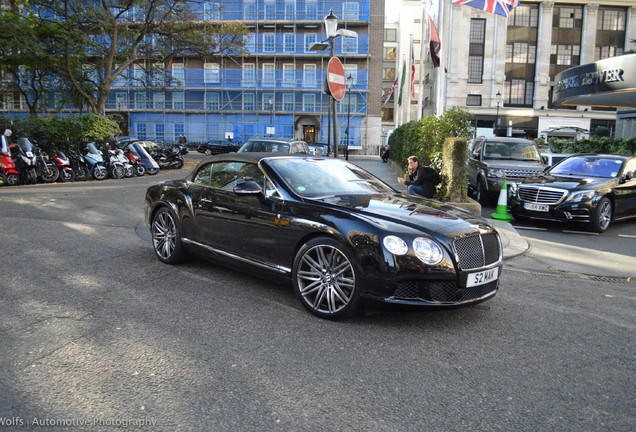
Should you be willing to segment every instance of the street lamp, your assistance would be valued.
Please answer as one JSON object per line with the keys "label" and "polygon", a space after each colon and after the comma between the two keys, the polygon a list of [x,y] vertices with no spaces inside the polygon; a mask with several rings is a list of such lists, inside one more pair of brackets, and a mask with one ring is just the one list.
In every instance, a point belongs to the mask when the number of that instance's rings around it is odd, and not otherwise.
{"label": "street lamp", "polygon": [[350,121],[351,95],[351,91],[353,84],[353,77],[351,74],[347,77],[348,97],[348,101],[347,124],[346,133],[347,137],[345,151],[345,159],[348,160],[348,148],[350,140]]}
{"label": "street lamp", "polygon": [[496,133],[499,120],[499,108],[502,97],[502,95],[499,90],[496,94],[497,109],[496,114],[496,119],[495,124],[493,130],[493,132],[495,136],[497,135]]}
{"label": "street lamp", "polygon": [[273,124],[274,110],[274,101],[272,96],[269,96],[268,103],[269,103],[270,113],[270,127],[267,128],[267,134],[270,135],[275,135],[275,128]]}

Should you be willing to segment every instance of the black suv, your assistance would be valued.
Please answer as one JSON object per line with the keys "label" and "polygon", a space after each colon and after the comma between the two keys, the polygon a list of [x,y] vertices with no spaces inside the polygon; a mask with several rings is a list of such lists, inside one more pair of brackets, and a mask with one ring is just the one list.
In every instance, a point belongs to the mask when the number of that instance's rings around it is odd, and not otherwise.
{"label": "black suv", "polygon": [[203,144],[200,144],[197,148],[197,152],[203,153],[208,156],[213,155],[225,153],[236,152],[239,150],[240,146],[237,144],[227,140],[211,140]]}
{"label": "black suv", "polygon": [[548,166],[540,154],[535,142],[527,139],[504,137],[477,137],[473,143],[470,156],[468,160],[468,180],[469,192],[473,192],[473,197],[483,205],[487,205],[490,201],[498,199],[504,178],[509,182],[521,182],[524,178],[542,173]]}
{"label": "black suv", "polygon": [[312,154],[306,142],[305,141],[285,138],[250,138],[240,149],[238,152],[266,152],[289,153]]}

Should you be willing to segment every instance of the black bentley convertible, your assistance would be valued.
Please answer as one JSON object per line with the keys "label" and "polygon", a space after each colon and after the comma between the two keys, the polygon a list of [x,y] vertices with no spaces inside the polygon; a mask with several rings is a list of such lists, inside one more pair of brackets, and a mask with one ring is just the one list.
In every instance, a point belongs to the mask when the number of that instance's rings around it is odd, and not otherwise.
{"label": "black bentley convertible", "polygon": [[338,159],[301,155],[277,155],[269,153],[235,153],[215,156],[203,162],[184,180],[165,182],[149,187],[145,200],[145,217],[150,227],[156,257],[167,264],[179,263],[189,252],[203,252],[219,263],[253,269],[290,279],[302,304],[316,316],[333,319],[349,317],[358,310],[363,300],[402,305],[433,307],[456,307],[478,303],[495,296],[501,272],[502,248],[498,233],[481,218],[459,208],[430,199],[410,197],[398,192],[358,166]]}

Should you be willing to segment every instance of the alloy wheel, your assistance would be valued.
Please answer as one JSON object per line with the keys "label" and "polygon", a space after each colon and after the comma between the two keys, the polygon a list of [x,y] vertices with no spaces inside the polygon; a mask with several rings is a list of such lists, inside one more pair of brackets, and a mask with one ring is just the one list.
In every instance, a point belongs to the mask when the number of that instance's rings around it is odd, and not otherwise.
{"label": "alloy wheel", "polygon": [[175,221],[168,212],[163,211],[158,213],[153,222],[152,229],[152,234],[154,249],[159,257],[164,260],[168,260],[172,257],[176,247],[176,238],[177,234]]}
{"label": "alloy wheel", "polygon": [[612,215],[612,206],[610,200],[604,200],[601,204],[599,211],[599,224],[600,228],[604,231],[609,227],[611,221]]}
{"label": "alloy wheel", "polygon": [[321,314],[330,315],[340,312],[348,306],[354,297],[356,284],[355,272],[352,264],[345,254],[334,246],[327,244],[319,244],[306,250],[300,259],[296,276],[297,286],[302,299],[312,312]]}

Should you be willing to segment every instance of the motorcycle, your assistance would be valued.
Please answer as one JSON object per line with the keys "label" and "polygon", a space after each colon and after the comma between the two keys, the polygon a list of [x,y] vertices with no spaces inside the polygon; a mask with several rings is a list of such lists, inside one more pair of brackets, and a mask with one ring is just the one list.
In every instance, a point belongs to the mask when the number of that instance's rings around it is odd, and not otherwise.
{"label": "motorcycle", "polygon": [[16,144],[9,145],[10,153],[21,180],[23,183],[36,184],[38,179],[37,166],[37,158],[33,150],[33,146],[27,138],[19,138]]}
{"label": "motorcycle", "polygon": [[139,155],[132,149],[130,145],[126,147],[125,154],[126,157],[132,165],[134,172],[137,176],[141,176],[145,175],[146,171],[146,166],[142,163]]}
{"label": "motorcycle", "polygon": [[69,159],[70,165],[73,170],[75,174],[75,180],[79,181],[83,181],[87,180],[89,175],[90,165],[86,161],[83,155],[76,153],[69,153]]}
{"label": "motorcycle", "polygon": [[156,175],[159,171],[159,166],[153,158],[143,146],[137,143],[134,143],[128,146],[140,159],[142,164],[145,165],[146,173],[150,175]]}
{"label": "motorcycle", "polygon": [[105,162],[109,173],[111,177],[115,179],[119,179],[124,178],[126,173],[126,169],[122,162],[119,158],[116,150],[110,149],[108,151],[108,155]]}
{"label": "motorcycle", "polygon": [[0,151],[0,182],[4,185],[12,186],[17,185],[20,181],[20,176],[13,159],[10,154],[9,146],[9,142],[6,136],[2,135],[0,137],[1,142]]}
{"label": "motorcycle", "polygon": [[108,171],[105,166],[103,156],[101,151],[97,149],[97,148],[93,142],[87,144],[86,149],[84,149],[88,152],[84,155],[85,162],[86,161],[90,167],[89,170],[90,173],[95,179],[100,181],[105,179],[108,175]]}
{"label": "motorcycle", "polygon": [[170,168],[179,169],[184,166],[184,161],[180,149],[175,147],[171,147],[164,150],[157,148],[151,151],[151,155],[157,162],[160,168]]}
{"label": "motorcycle", "polygon": [[74,180],[76,176],[75,172],[72,168],[70,163],[70,159],[61,151],[55,151],[53,156],[51,158],[53,162],[56,166],[59,171],[59,177],[60,181],[65,182],[70,182]]}

